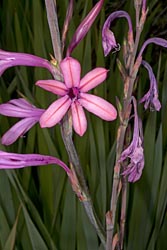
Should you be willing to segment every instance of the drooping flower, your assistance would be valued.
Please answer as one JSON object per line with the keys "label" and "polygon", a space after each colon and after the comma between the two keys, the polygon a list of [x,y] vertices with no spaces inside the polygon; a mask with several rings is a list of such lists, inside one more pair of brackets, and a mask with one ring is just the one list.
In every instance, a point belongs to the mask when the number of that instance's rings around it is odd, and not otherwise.
{"label": "drooping flower", "polygon": [[60,66],[64,78],[64,82],[53,80],[41,80],[36,82],[36,86],[37,85],[60,96],[60,98],[50,105],[48,109],[44,112],[40,119],[40,123],[41,127],[51,127],[55,125],[60,122],[63,117],[70,107],[71,107],[73,125],[75,132],[81,136],[85,133],[87,126],[87,122],[83,107],[87,109],[88,111],[93,113],[103,119],[109,121],[116,120],[117,112],[113,105],[101,98],[91,94],[85,93],[98,85],[106,79],[107,74],[107,70],[104,68],[96,68],[88,73],[80,80],[80,76],[81,70],[80,64],[75,58],[68,57],[61,61]]}
{"label": "drooping flower", "polygon": [[0,76],[2,75],[5,70],[11,67],[16,66],[27,66],[42,67],[47,69],[52,73],[50,74],[54,75],[54,69],[51,63],[45,59],[41,58],[37,56],[25,53],[9,52],[1,50],[0,51]]}
{"label": "drooping flower", "polygon": [[85,37],[89,30],[99,13],[103,5],[104,1],[105,0],[100,0],[92,9],[80,24],[76,30],[68,47],[66,55],[68,57],[70,56],[74,48],[79,44],[81,40]]}
{"label": "drooping flower", "polygon": [[144,51],[148,44],[149,45],[151,43],[153,43],[157,45],[161,46],[165,48],[167,48],[167,40],[166,40],[162,38],[156,37],[152,37],[154,38],[150,38],[146,40],[143,44],[138,56],[139,57],[141,57]]}
{"label": "drooping flower", "polygon": [[110,29],[110,26],[113,21],[117,18],[119,18],[123,17],[127,19],[129,27],[128,36],[128,41],[131,45],[133,42],[133,32],[131,19],[128,13],[124,11],[116,11],[109,15],[109,16],[105,22],[102,31],[102,43],[105,57],[106,56],[111,52],[109,51],[113,50],[118,51],[120,48],[120,46],[116,41],[114,34]]}
{"label": "drooping flower", "polygon": [[0,114],[3,115],[11,117],[23,118],[22,120],[18,122],[13,126],[3,135],[1,139],[1,143],[5,145],[9,145],[13,143],[21,136],[22,136],[32,127],[38,122],[41,116],[44,112],[45,110],[37,108],[22,98],[18,99],[14,99],[9,101],[9,102],[2,104],[0,104]]}
{"label": "drooping flower", "polygon": [[57,158],[52,156],[36,154],[22,154],[3,152],[5,151],[0,150],[0,169],[14,169],[27,167],[32,166],[37,166],[51,164],[55,164],[60,166],[65,170],[68,175],[69,173],[70,175],[71,171],[66,164]]}
{"label": "drooping flower", "polygon": [[119,162],[123,162],[129,160],[129,164],[125,167],[125,169],[121,175],[128,176],[128,181],[131,182],[135,182],[140,179],[144,166],[144,155],[143,148],[142,144],[143,144],[142,125],[139,119],[137,112],[137,107],[136,101],[134,97],[131,98],[133,98],[134,114],[134,129],[132,142],[130,144],[121,154]]}
{"label": "drooping flower", "polygon": [[141,98],[140,103],[141,103],[145,102],[144,107],[146,109],[150,108],[151,112],[152,111],[154,110],[159,111],[161,107],[161,104],[158,98],[158,93],[157,82],[154,74],[151,67],[147,62],[143,60],[142,63],[144,67],[148,70],[150,82],[150,88],[148,92]]}

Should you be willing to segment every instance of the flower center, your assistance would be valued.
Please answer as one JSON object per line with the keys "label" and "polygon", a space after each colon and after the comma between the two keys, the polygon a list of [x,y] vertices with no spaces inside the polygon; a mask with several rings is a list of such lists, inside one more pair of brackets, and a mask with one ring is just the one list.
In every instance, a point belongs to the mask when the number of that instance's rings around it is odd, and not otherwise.
{"label": "flower center", "polygon": [[79,94],[80,92],[78,88],[76,87],[72,87],[74,88],[70,88],[68,94],[71,99],[74,100],[79,98]]}

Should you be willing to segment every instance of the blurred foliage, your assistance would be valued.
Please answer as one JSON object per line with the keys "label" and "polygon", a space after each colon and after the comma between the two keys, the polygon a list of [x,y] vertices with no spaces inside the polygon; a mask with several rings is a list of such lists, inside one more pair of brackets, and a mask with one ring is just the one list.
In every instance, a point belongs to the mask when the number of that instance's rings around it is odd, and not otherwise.
{"label": "blurred foliage", "polygon": [[[41,167],[7,171],[0,170],[0,249],[7,250],[36,250],[54,249],[63,250],[89,250],[103,249],[94,229],[90,223],[81,204],[75,196],[67,179],[64,172],[56,166]],[[167,250],[166,236],[167,228],[167,128],[167,50],[154,46],[150,46],[145,52],[144,57],[152,66],[157,78],[162,108],[159,113],[144,111],[143,106],[139,104],[139,112],[143,122],[144,131],[145,167],[141,180],[134,184],[129,184],[125,245],[126,250]],[[88,130],[82,139],[74,134],[74,140],[83,168],[96,210],[103,224],[105,223],[105,214],[109,207],[112,183],[112,176],[115,157],[115,141],[118,121],[110,123],[101,121],[99,118],[87,113],[88,121]],[[53,52],[46,16],[44,1],[0,0],[0,48],[5,50],[32,53],[48,59]],[[109,77],[106,82],[94,90],[96,94],[105,98],[115,104],[115,96],[122,99],[123,85],[116,63],[116,58],[122,60],[120,52],[104,58],[101,43],[101,29],[105,19],[113,11],[123,9],[129,12],[135,25],[135,14],[133,6],[133,0],[112,1],[108,0],[99,16],[86,37],[72,54],[82,63],[82,75],[97,65],[104,66],[110,69]],[[45,108],[54,100],[55,96],[34,86],[35,80],[51,78],[50,74],[45,69],[22,67],[16,67],[6,71],[0,79],[0,103],[25,95],[31,102]],[[25,153],[39,153],[53,155],[59,157],[68,164],[68,158],[61,138],[59,124],[52,129],[42,129],[37,125],[25,137],[21,138],[11,146],[6,148],[0,145],[1,149],[14,152]],[[166,20],[167,12],[165,1],[151,0],[148,3],[149,11],[146,24],[141,38],[140,45],[146,38],[156,36],[167,38]],[[79,23],[90,9],[98,1],[86,0],[76,0],[73,17],[68,34],[67,45]],[[138,81],[138,88],[135,94],[138,99],[149,89],[149,79],[146,71],[141,68]],[[121,44],[126,36],[125,19],[116,20],[113,28],[118,42]],[[62,27],[68,0],[57,0],[57,5],[60,28]],[[13,124],[14,120],[0,116],[0,131],[1,135]]]}

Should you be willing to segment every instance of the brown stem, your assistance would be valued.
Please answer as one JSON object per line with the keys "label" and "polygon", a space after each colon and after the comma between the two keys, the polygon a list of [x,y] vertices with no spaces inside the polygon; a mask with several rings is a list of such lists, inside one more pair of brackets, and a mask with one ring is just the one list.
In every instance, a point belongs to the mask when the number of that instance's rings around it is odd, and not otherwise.
{"label": "brown stem", "polygon": [[120,248],[121,250],[123,249],[124,237],[125,231],[126,215],[126,210],[127,194],[127,179],[128,178],[124,177],[122,179],[122,199],[121,206],[122,204],[121,209],[121,214],[120,229]]}

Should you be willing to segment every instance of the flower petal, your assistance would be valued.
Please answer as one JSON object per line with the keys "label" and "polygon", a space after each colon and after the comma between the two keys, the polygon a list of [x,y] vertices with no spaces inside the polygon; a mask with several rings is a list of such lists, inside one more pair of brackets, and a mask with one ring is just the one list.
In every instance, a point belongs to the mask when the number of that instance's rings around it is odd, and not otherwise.
{"label": "flower petal", "polygon": [[3,115],[11,117],[17,117],[21,118],[30,117],[40,117],[41,115],[44,111],[43,109],[36,108],[36,107],[28,102],[24,99],[22,98],[18,98],[20,99],[14,99],[9,101],[9,102],[2,104],[0,104],[0,114]]}
{"label": "flower petal", "polygon": [[108,102],[101,98],[94,95],[82,93],[80,95],[81,99],[79,99],[80,104],[90,112],[91,112],[103,119],[108,121],[112,121],[112,120],[116,119],[117,115],[117,112],[114,106]]}
{"label": "flower petal", "polygon": [[35,83],[35,84],[40,87],[55,94],[62,96],[66,95],[68,90],[65,84],[59,81],[55,80],[40,80]]}
{"label": "flower petal", "polygon": [[45,127],[51,127],[57,124],[63,117],[69,108],[71,104],[71,101],[67,95],[63,97],[62,97],[51,104],[47,110],[43,113],[40,119],[40,125],[42,128]]}
{"label": "flower petal", "polygon": [[25,118],[18,122],[7,131],[3,136],[1,140],[1,143],[4,145],[10,145],[16,141],[20,136],[22,136],[38,122],[38,119],[32,118]]}
{"label": "flower petal", "polygon": [[101,83],[106,79],[108,70],[107,70],[104,68],[95,68],[95,69],[86,74],[81,80],[80,83],[79,87],[80,91],[85,92],[86,92],[95,87]]}
{"label": "flower petal", "polygon": [[71,106],[72,113],[72,117],[73,125],[75,132],[81,136],[83,136],[83,135],[85,132],[87,128],[87,122],[84,110],[83,109],[79,102],[73,102]]}
{"label": "flower petal", "polygon": [[71,57],[66,57],[65,59],[61,61],[60,66],[61,69],[63,74],[65,83],[68,88],[77,87],[79,86],[80,80],[81,67],[79,62],[75,59]]}

